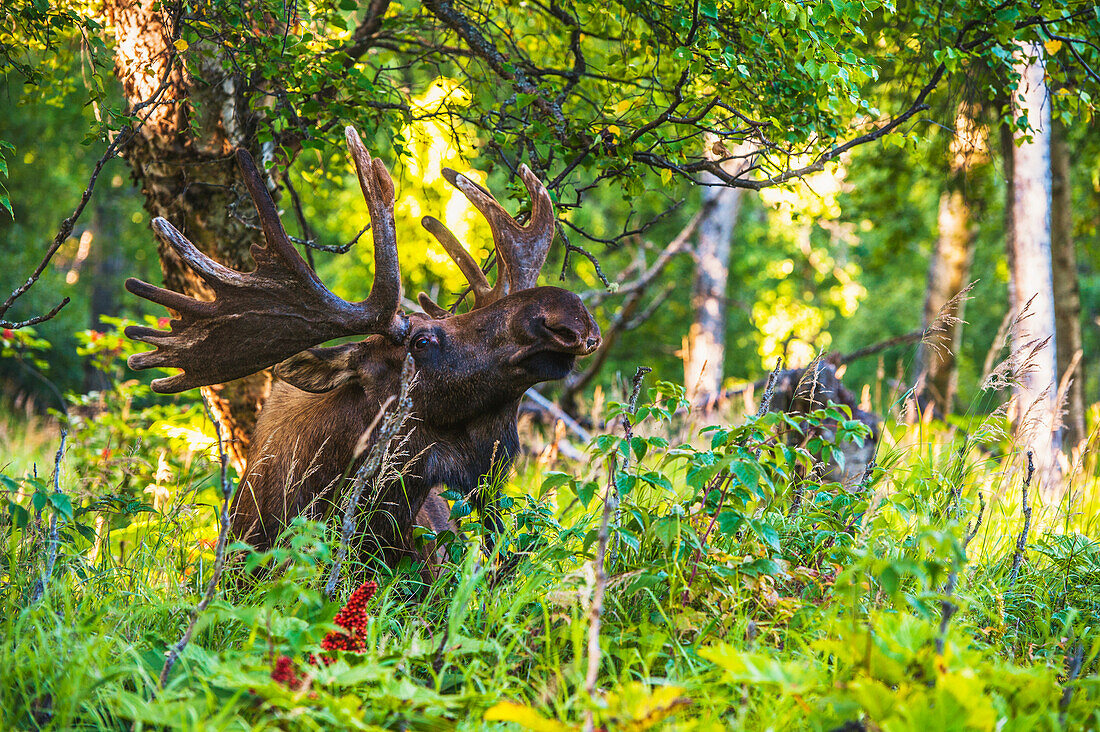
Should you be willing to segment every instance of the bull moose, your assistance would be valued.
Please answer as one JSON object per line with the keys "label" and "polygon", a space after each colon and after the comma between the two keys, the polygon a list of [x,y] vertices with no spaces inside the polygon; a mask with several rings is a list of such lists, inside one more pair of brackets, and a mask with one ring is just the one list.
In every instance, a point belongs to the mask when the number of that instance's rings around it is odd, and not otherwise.
{"label": "bull moose", "polygon": [[[555,232],[556,220],[548,190],[525,165],[518,172],[533,202],[528,222],[521,226],[490,194],[468,178],[447,168],[443,176],[467,197],[489,223],[497,255],[498,280],[491,287],[478,264],[442,222],[427,216],[422,223],[454,260],[469,282],[474,306],[467,312],[453,315],[422,292],[418,298],[424,312],[403,312],[394,211],[394,184],[382,161],[370,157],[354,128],[346,128],[346,140],[369,211],[374,247],[375,276],[367,299],[350,303],[331,293],[293,247],[252,157],[244,149],[236,152],[244,182],[256,206],[265,243],[252,246],[255,269],[247,274],[228,269],[203,254],[163,217],[153,220],[154,232],[213,289],[215,300],[205,302],[131,278],[125,283],[129,292],[175,311],[168,331],[132,325],[126,335],[156,348],[129,358],[132,369],[175,368],[182,372],[153,382],[155,392],[172,393],[242,377],[274,365],[277,380],[259,417],[232,512],[232,534],[260,549],[271,547],[291,519],[300,515],[320,516],[340,499],[358,459],[355,447],[388,397],[397,393],[403,363],[410,354],[417,370],[410,394],[413,406],[398,467],[401,478],[385,484],[365,528],[377,539],[388,563],[412,552],[411,531],[419,516],[437,530],[446,519],[446,506],[432,488],[444,484],[467,495],[474,493],[482,476],[509,465],[518,450],[517,411],[523,392],[537,383],[560,379],[570,372],[577,357],[592,353],[600,344],[600,329],[578,296],[564,289],[536,284]],[[330,347],[316,347],[336,337],[367,335],[363,340]]]}

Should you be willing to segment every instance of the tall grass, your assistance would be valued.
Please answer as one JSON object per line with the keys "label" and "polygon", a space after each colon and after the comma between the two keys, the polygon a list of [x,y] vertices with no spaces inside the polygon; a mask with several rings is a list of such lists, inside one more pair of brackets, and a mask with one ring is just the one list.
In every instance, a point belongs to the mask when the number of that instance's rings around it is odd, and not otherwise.
{"label": "tall grass", "polygon": [[[151,477],[156,460],[146,455],[130,502],[121,493],[103,501],[81,488],[96,484],[98,445],[74,446],[60,485],[74,497],[73,511],[61,514],[60,558],[41,602],[29,600],[43,560],[51,501],[36,510],[35,495],[51,487],[21,479],[36,461],[46,481],[57,432],[46,422],[0,416],[7,452],[7,496],[28,513],[22,527],[11,508],[3,525],[4,548],[0,573],[0,705],[6,727],[39,728],[579,729],[590,714],[603,729],[1079,729],[1100,727],[1100,554],[1096,440],[1080,449],[1063,493],[1031,485],[1032,520],[1017,577],[1009,578],[1020,531],[1024,445],[1015,444],[1000,413],[956,424],[888,422],[874,472],[860,491],[804,478],[811,455],[770,438],[780,417],[772,414],[701,432],[676,411],[678,394],[668,385],[652,392],[635,425],[637,442],[622,444],[621,435],[596,436],[582,460],[543,465],[526,458],[502,488],[505,531],[489,543],[476,511],[462,519],[463,535],[447,548],[451,560],[431,584],[411,564],[389,575],[350,565],[336,596],[344,598],[365,578],[380,581],[381,591],[368,608],[364,653],[330,653],[332,664],[318,660],[339,605],[322,592],[338,538],[334,527],[300,521],[263,561],[278,569],[250,577],[242,563],[231,567],[162,690],[157,682],[166,649],[180,637],[210,575],[217,524],[216,466],[205,452],[168,454],[175,478]],[[588,620],[596,573],[592,564],[607,485],[618,485],[622,502],[611,535],[595,695],[585,690]],[[271,674],[285,655],[302,681],[290,685]],[[613,467],[610,457],[632,451],[629,471]],[[161,493],[141,492],[144,479],[160,484]],[[796,488],[804,494],[800,508],[791,509]]]}

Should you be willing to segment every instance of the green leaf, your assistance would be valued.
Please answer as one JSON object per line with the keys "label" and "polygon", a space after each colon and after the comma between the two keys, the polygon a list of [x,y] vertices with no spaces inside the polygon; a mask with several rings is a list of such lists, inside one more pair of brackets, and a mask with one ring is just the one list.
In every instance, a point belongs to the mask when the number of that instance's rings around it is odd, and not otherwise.
{"label": "green leaf", "polygon": [[71,500],[66,494],[59,492],[54,492],[49,495],[49,499],[55,510],[68,520],[71,520],[73,516],[73,510]]}
{"label": "green leaf", "polygon": [[743,573],[752,576],[770,575],[774,576],[780,573],[780,566],[772,559],[766,557],[762,557],[756,559],[740,568]]}
{"label": "green leaf", "polygon": [[637,478],[634,474],[622,473],[620,472],[616,477],[615,482],[616,488],[619,494],[623,496],[628,495],[633,489],[637,483]]}
{"label": "green leaf", "polygon": [[547,472],[542,484],[541,489],[544,494],[552,490],[568,484],[573,480],[573,477],[567,473],[556,471]]}
{"label": "green leaf", "polygon": [[466,517],[472,513],[472,506],[464,500],[457,500],[453,503],[449,517],[453,520],[457,520]]}
{"label": "green leaf", "polygon": [[751,519],[749,523],[750,528],[757,537],[771,548],[777,552],[780,548],[779,539],[778,534],[773,526],[767,523],[757,519]]}
{"label": "green leaf", "polygon": [[640,542],[636,535],[626,529],[618,528],[617,533],[623,544],[631,548],[636,552],[640,552]]}
{"label": "green leaf", "polygon": [[897,591],[900,578],[896,569],[891,565],[887,565],[880,575],[879,580],[883,590],[889,595],[894,595]]}
{"label": "green leaf", "polygon": [[596,481],[586,481],[585,483],[578,485],[576,490],[578,498],[581,502],[583,506],[588,507],[598,488]]}
{"label": "green leaf", "polygon": [[725,509],[718,515],[717,526],[720,533],[726,536],[735,536],[737,532],[745,522],[745,517],[741,514],[733,510]]}
{"label": "green leaf", "polygon": [[25,508],[14,502],[9,502],[8,508],[12,523],[18,528],[23,528],[27,525],[29,518],[29,513]]}
{"label": "green leaf", "polygon": [[670,492],[674,489],[672,483],[668,477],[661,473],[653,471],[648,471],[638,476],[642,481],[648,484],[665,490]]}
{"label": "green leaf", "polygon": [[619,440],[615,435],[608,434],[604,434],[598,436],[595,440],[595,444],[599,452],[603,453],[607,453],[615,449]]}
{"label": "green leaf", "polygon": [[681,519],[679,515],[669,515],[660,518],[655,523],[653,529],[654,534],[668,552],[676,543],[680,532]]}
{"label": "green leaf", "polygon": [[754,493],[763,496],[759,488],[759,484],[762,473],[760,466],[755,460],[742,459],[735,462],[732,467],[733,472],[738,481],[746,488]]}

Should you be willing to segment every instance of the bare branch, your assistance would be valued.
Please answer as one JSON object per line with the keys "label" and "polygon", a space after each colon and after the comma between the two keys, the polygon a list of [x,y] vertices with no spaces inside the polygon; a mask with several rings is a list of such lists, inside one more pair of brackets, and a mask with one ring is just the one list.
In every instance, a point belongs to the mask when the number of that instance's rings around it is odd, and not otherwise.
{"label": "bare branch", "polygon": [[826,360],[839,365],[848,363],[880,352],[899,345],[914,343],[921,340],[924,333],[923,329],[889,338],[879,342],[858,349],[846,354],[833,354]]}
{"label": "bare branch", "polygon": [[[213,571],[202,598],[193,610],[186,630],[177,643],[167,651],[165,662],[158,680],[158,688],[163,689],[174,665],[192,637],[199,616],[208,606],[215,594],[223,573],[230,528],[229,510],[236,489],[228,475],[228,457],[224,444],[222,426],[203,394],[204,408],[215,429],[219,457],[222,503],[219,515],[219,533],[216,547]],[[155,689],[152,698],[156,696]]]}
{"label": "bare branch", "polygon": [[567,123],[560,104],[545,97],[536,84],[532,83],[518,64],[513,64],[510,71],[506,66],[508,60],[481,32],[469,19],[458,10],[450,0],[425,0],[424,4],[432,14],[459,35],[474,52],[500,77],[511,82],[518,93],[535,95],[535,104],[552,119],[559,136],[563,136]]}
{"label": "bare branch", "polygon": [[[638,306],[652,283],[663,271],[672,258],[683,251],[686,244],[695,231],[704,213],[701,209],[650,265],[632,282],[619,288],[615,293],[627,296],[615,317],[604,331],[603,342],[583,372],[566,381],[562,394],[562,402],[568,407],[572,404],[576,394],[583,390],[602,369],[621,335],[645,320],[655,310],[652,306],[639,316],[635,316]],[[603,292],[593,298],[598,302],[603,299]],[[658,306],[663,298],[659,297],[653,303]]]}
{"label": "bare branch", "polygon": [[397,405],[391,413],[386,410],[395,397],[391,397],[381,407],[378,414],[360,439],[360,445],[370,439],[379,422],[378,435],[369,454],[354,476],[345,508],[341,529],[341,540],[325,588],[326,595],[330,598],[334,595],[358,516],[358,504],[364,487],[378,478],[393,438],[401,429],[411,413],[412,403],[409,393],[414,377],[414,363],[411,354],[406,354],[401,376]]}
{"label": "bare branch", "polygon": [[552,401],[548,399],[535,389],[531,387],[524,395],[533,402],[541,409],[551,414],[553,418],[559,420],[581,440],[586,443],[591,439],[591,434],[567,413]]}
{"label": "bare branch", "polygon": [[[91,198],[96,182],[104,166],[115,157],[120,149],[130,142],[154,111],[150,110],[145,116],[119,131],[95,165],[77,205],[72,214],[62,221],[52,243],[37,266],[25,282],[14,290],[0,306],[0,319],[4,316],[14,303],[36,283],[62,245],[68,238]],[[169,43],[170,54],[160,83],[150,98],[135,106],[130,113],[134,115],[148,107],[158,105],[160,98],[170,86],[170,75],[174,67],[177,55],[174,44]],[[0,321],[2,327],[19,328],[43,322],[55,316],[71,300],[67,297],[47,313],[22,321]],[[171,40],[178,39],[180,30],[179,19],[182,13],[182,5],[177,5],[171,23],[172,29]]]}
{"label": "bare branch", "polygon": [[1029,501],[1028,492],[1035,470],[1032,450],[1027,450],[1027,472],[1021,487],[1022,501],[1022,510],[1024,521],[1022,529],[1018,537],[1009,579],[1009,586],[1014,587],[1026,548],[1027,536],[1030,527],[1032,512]]}
{"label": "bare branch", "polygon": [[[59,546],[59,537],[57,515],[57,509],[55,506],[50,513],[49,550],[43,572],[36,584],[30,599],[31,603],[35,603],[43,597],[57,559]],[[67,430],[62,428],[60,439],[60,444],[55,456],[53,479],[54,493],[59,496],[62,492],[59,483],[60,475],[60,468],[66,444]]]}

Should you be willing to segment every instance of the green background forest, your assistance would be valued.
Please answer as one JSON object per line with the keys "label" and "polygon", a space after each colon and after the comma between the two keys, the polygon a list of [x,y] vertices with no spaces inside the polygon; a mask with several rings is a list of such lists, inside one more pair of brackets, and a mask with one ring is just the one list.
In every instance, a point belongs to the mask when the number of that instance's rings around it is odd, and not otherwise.
{"label": "green background forest", "polygon": [[[18,2],[0,11],[0,296],[16,292],[47,256],[40,278],[0,309],[0,536],[0,710],[5,728],[695,729],[1100,729],[1100,510],[1096,432],[1100,423],[1100,10],[1085,2],[519,2]],[[403,290],[450,306],[466,285],[456,265],[419,224],[425,214],[442,218],[482,265],[493,263],[490,228],[443,177],[446,166],[468,173],[522,219],[528,198],[513,171],[526,162],[551,190],[560,225],[540,282],[578,292],[605,334],[599,356],[523,405],[515,470],[486,478],[493,505],[446,493],[459,532],[443,536],[445,560],[432,575],[415,562],[339,566],[340,521],[295,521],[278,547],[256,553],[226,537],[224,504],[242,469],[231,449],[255,418],[248,384],[208,394],[158,395],[124,360],[145,347],[122,336],[124,324],[162,322],[167,311],[124,291],[129,276],[194,294],[194,277],[154,239],[151,218],[163,215],[218,261],[245,270],[258,232],[230,153],[242,146],[260,160],[289,232],[327,287],[350,301],[365,297],[375,274],[366,209],[342,139],[349,124],[393,174]],[[1029,373],[1022,271],[1054,271],[1050,335],[1075,346],[1058,358],[1049,400],[1062,415],[1052,461],[1028,424]],[[797,370],[828,360],[855,401],[802,412],[758,409],[778,359]],[[1047,260],[1024,253],[1022,223],[1035,199],[1012,199],[1024,146],[1047,140]],[[722,312],[710,385],[692,361],[706,300]],[[815,468],[868,443],[877,457],[853,482]],[[959,282],[945,295],[934,286],[961,209]],[[724,266],[709,271],[702,238],[715,232],[730,247]],[[1028,109],[1020,75],[1039,62],[1044,96]],[[353,650],[333,651],[333,633],[356,638]]]}

